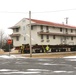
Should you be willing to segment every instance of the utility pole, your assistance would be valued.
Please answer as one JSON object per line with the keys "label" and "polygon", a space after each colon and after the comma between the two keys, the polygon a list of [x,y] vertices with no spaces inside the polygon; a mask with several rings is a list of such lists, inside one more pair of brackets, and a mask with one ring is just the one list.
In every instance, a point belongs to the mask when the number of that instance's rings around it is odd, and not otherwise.
{"label": "utility pole", "polygon": [[68,17],[64,18],[66,19],[66,24],[68,24]]}
{"label": "utility pole", "polygon": [[[67,36],[65,36],[65,44],[67,44]],[[66,17],[65,20],[66,20],[66,24],[68,24],[68,17]],[[66,30],[66,35],[68,32],[66,28]]]}
{"label": "utility pole", "polygon": [[29,11],[29,19],[30,31],[30,57],[32,57],[32,51],[31,40],[31,11]]}

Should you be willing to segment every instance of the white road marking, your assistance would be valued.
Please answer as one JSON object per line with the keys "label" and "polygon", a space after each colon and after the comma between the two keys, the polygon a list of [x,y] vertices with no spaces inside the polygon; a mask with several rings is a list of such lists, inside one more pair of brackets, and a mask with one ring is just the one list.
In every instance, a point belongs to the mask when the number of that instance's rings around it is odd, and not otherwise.
{"label": "white road marking", "polygon": [[41,72],[2,72],[4,73],[0,73],[1,74],[37,74]]}
{"label": "white road marking", "polygon": [[36,72],[40,71],[38,72],[43,71],[49,71],[51,70],[41,69],[26,69],[29,71],[38,71]]}

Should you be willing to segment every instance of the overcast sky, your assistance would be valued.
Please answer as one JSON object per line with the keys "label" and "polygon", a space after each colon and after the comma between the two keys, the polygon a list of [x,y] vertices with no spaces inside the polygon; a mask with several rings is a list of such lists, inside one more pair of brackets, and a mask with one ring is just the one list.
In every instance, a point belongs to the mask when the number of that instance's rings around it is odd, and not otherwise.
{"label": "overcast sky", "polygon": [[69,25],[73,25],[76,26],[76,0],[0,0],[0,29],[6,30],[5,31],[6,34],[10,34],[13,33],[9,30],[7,29],[10,27],[14,25],[18,22],[23,18],[28,18],[29,14],[28,15],[29,9],[32,13],[32,18],[34,19],[38,19],[48,21],[60,23],[64,22],[65,24],[65,18],[68,17],[69,19],[68,18],[68,23]]}

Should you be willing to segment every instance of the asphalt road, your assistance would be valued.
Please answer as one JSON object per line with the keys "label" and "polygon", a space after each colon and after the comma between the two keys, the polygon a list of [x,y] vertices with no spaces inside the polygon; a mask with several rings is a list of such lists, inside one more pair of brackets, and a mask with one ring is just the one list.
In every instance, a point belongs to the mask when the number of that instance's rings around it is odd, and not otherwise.
{"label": "asphalt road", "polygon": [[76,75],[76,59],[74,58],[68,58],[70,59],[64,58],[12,58],[8,59],[4,58],[0,58],[0,75]]}

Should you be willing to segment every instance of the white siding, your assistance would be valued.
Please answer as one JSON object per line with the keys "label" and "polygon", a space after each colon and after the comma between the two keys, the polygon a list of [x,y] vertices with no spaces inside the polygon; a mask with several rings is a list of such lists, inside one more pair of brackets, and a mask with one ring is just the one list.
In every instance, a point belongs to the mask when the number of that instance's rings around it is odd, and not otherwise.
{"label": "white siding", "polygon": [[[40,25],[35,25],[34,27],[33,25],[33,30],[31,30],[31,35],[32,45],[36,44],[43,45],[48,45],[46,44],[51,45],[58,45],[62,43],[64,42],[62,41],[66,41],[62,39],[61,40],[62,36],[55,36],[55,38],[54,40],[52,35],[49,35],[49,40],[51,41],[47,42],[47,40],[46,35],[43,35],[43,40],[45,41],[41,42],[41,35],[40,35],[37,33],[41,31]],[[26,19],[22,19],[21,21],[16,24],[17,25],[21,26],[20,27],[19,32],[15,32],[15,30],[13,30],[13,33],[16,34],[17,33],[21,34],[19,38],[19,42],[18,40],[17,42],[15,37],[13,38],[14,42],[14,46],[21,46],[23,44],[29,44],[30,42],[30,31],[29,27],[28,23],[29,25],[29,20]],[[62,32],[61,32],[59,27],[54,27],[50,26],[49,28],[49,32],[52,33],[59,33],[66,34],[66,29],[64,28],[62,28]],[[75,38],[74,36],[72,41],[70,35],[68,38],[67,36],[66,43],[67,44],[76,44],[76,37]],[[70,28],[69,30],[68,28],[68,34],[75,34],[76,35],[76,30],[74,29],[72,33]],[[46,26],[43,26],[43,27],[44,32],[48,31],[46,30]],[[24,41],[24,36],[26,38]],[[33,23],[35,22],[30,22]],[[24,22],[24,20],[25,20],[25,21]]]}

